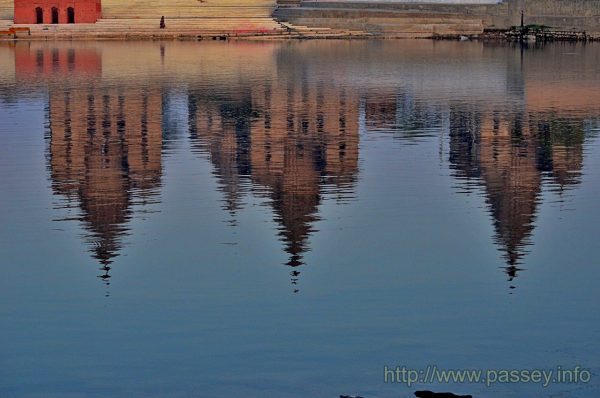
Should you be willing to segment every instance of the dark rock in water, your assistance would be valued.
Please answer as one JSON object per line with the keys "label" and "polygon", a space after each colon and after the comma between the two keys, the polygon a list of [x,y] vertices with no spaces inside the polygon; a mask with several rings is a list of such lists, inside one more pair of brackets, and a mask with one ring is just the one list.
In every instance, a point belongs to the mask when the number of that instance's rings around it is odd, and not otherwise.
{"label": "dark rock in water", "polygon": [[413,394],[419,398],[472,398],[472,395],[457,395],[449,392],[437,393],[430,391],[417,391]]}
{"label": "dark rock in water", "polygon": [[364,398],[360,396],[348,395],[340,395],[340,398]]}

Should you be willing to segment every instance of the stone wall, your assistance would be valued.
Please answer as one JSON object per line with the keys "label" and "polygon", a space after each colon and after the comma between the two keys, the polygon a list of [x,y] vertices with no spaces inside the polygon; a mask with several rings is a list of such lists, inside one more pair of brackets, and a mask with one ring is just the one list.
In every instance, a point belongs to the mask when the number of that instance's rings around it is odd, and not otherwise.
{"label": "stone wall", "polygon": [[517,24],[520,19],[520,13],[521,3],[524,2],[525,24],[540,24],[565,29],[576,29],[596,32],[600,31],[600,0],[509,0],[508,3],[511,3],[509,21],[513,24]]}
{"label": "stone wall", "polygon": [[596,32],[600,31],[600,0],[505,0],[499,5],[473,5],[465,6],[464,10],[473,15],[481,16],[487,28],[506,28],[520,24],[521,13],[523,9],[525,24],[536,24],[549,26],[554,28],[567,30],[576,29]]}
{"label": "stone wall", "polygon": [[507,28],[520,24],[521,10],[525,10],[525,24],[538,24],[550,26],[559,29],[575,29],[593,32],[600,32],[600,0],[504,0],[497,4],[489,4],[489,2],[447,0],[442,2],[424,1],[392,1],[388,0],[370,1],[352,1],[326,0],[324,1],[302,1],[301,6],[305,8],[336,8],[370,10],[390,10],[429,13],[446,13],[477,17],[481,18],[486,28]]}

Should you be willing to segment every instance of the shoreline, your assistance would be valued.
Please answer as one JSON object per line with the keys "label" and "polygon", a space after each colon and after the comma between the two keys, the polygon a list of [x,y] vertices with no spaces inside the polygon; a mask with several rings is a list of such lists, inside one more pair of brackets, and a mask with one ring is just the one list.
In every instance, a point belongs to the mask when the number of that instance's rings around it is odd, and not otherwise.
{"label": "shoreline", "polygon": [[[92,18],[84,12],[80,23],[68,23],[63,10],[58,24],[50,24],[49,15],[37,19],[32,17],[31,10],[12,0],[0,0],[0,41],[25,40],[241,40],[386,39],[478,40],[516,42],[546,42],[550,41],[583,42],[600,40],[600,3],[581,0],[570,2],[555,0],[530,0],[525,8],[516,0],[455,3],[416,1],[306,0],[223,0],[218,3],[202,0],[173,0],[167,4],[144,2],[127,4],[114,0],[103,0]],[[166,28],[160,29],[161,17],[165,19]],[[38,20],[45,24],[32,24]]]}
{"label": "shoreline", "polygon": [[0,20],[0,41],[6,41],[27,40],[31,41],[48,40],[190,40],[275,40],[298,39],[361,39],[373,37],[372,33],[360,30],[346,29],[327,27],[311,27],[294,25],[269,17],[244,18],[234,17],[212,18],[175,18],[166,20],[166,28],[161,29],[157,20],[148,18],[132,19],[102,19],[93,24],[14,24],[9,20]]}
{"label": "shoreline", "polygon": [[570,31],[553,29],[549,27],[527,26],[523,28],[515,27],[508,29],[482,29],[478,31],[443,31],[416,29],[382,32],[327,26],[307,26],[293,24],[270,17],[248,18],[237,18],[174,18],[167,21],[167,28],[161,29],[155,19],[102,19],[93,24],[58,24],[52,25],[40,24],[36,25],[14,24],[8,20],[0,20],[0,41],[146,41],[157,41],[250,40],[268,41],[275,40],[365,40],[422,39],[439,40],[480,41],[541,43],[548,42],[593,42],[600,41],[600,32]]}
{"label": "shoreline", "polygon": [[[166,33],[162,34],[144,33],[116,32],[101,34],[57,34],[51,35],[29,34],[22,32],[18,32],[16,37],[12,36],[0,36],[0,42],[16,42],[29,41],[33,42],[46,41],[246,41],[250,40],[255,41],[318,40],[423,40],[446,41],[473,41],[507,43],[519,43],[519,39],[507,31],[487,31],[477,35],[428,35],[383,36],[373,35],[366,32],[354,32],[350,33],[333,31],[324,33],[323,32],[314,34],[287,32],[289,33],[247,33],[243,34],[232,32],[207,33],[203,32],[182,34],[178,33]],[[554,37],[547,35],[542,39],[531,36],[526,37],[523,42],[528,44],[558,42],[578,43],[595,42],[600,42],[600,34],[595,35],[588,35],[582,38]]]}

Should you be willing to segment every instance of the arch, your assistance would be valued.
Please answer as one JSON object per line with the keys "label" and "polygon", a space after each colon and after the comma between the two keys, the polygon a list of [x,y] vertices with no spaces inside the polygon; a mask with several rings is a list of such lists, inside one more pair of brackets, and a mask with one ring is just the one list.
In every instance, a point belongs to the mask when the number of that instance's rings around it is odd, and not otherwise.
{"label": "arch", "polygon": [[51,23],[54,24],[58,24],[59,22],[59,12],[57,7],[52,7],[51,12]]}
{"label": "arch", "polygon": [[43,9],[40,7],[36,7],[35,10],[36,20],[36,24],[43,24]]}
{"label": "arch", "polygon": [[72,7],[68,7],[67,10],[67,23],[72,24],[76,23],[75,22],[75,9]]}

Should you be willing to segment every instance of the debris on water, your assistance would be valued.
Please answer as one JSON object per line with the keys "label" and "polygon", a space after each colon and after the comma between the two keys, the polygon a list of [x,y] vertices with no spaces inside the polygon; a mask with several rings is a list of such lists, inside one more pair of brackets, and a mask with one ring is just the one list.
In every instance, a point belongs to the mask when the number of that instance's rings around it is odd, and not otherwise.
{"label": "debris on water", "polygon": [[437,393],[430,391],[427,390],[423,391],[417,391],[413,394],[419,398],[472,398],[472,395],[458,395],[448,392]]}
{"label": "debris on water", "polygon": [[340,398],[364,398],[364,397],[352,395],[340,395]]}

